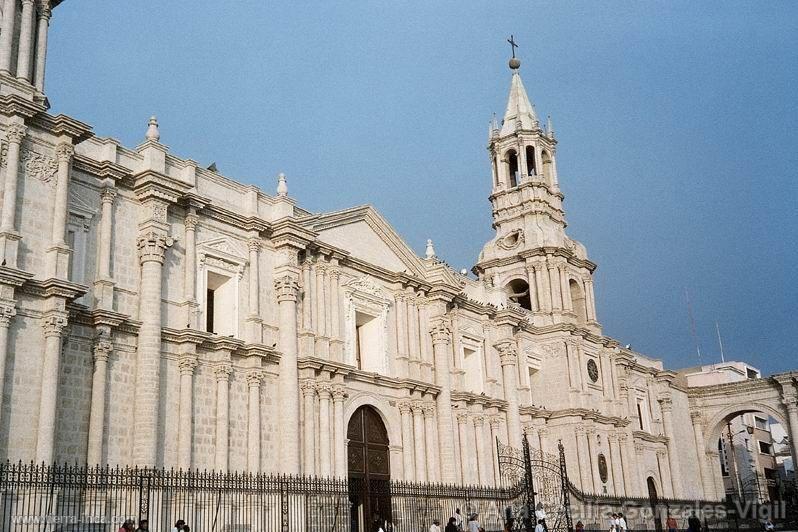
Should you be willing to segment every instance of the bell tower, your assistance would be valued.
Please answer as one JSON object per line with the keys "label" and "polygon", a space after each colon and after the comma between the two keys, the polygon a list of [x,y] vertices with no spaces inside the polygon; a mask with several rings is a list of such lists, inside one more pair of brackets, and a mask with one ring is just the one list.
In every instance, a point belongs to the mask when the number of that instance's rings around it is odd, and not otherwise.
{"label": "bell tower", "polygon": [[30,106],[33,113],[38,109],[44,110],[47,106],[44,90],[44,86],[48,33],[52,10],[64,0],[0,0],[0,101],[14,100],[17,105]]}
{"label": "bell tower", "polygon": [[566,223],[556,164],[556,141],[550,117],[542,127],[534,106],[530,101],[520,75],[521,60],[515,57],[515,43],[511,36],[513,55],[509,62],[511,72],[510,91],[504,117],[500,124],[493,118],[489,128],[488,148],[492,170],[492,187],[490,197],[495,237],[484,246],[474,270],[489,286],[504,291],[506,305],[521,307],[529,312],[535,325],[540,326],[569,323],[595,330],[599,329],[595,311],[592,274],[597,265],[588,260],[585,247],[565,234]]}

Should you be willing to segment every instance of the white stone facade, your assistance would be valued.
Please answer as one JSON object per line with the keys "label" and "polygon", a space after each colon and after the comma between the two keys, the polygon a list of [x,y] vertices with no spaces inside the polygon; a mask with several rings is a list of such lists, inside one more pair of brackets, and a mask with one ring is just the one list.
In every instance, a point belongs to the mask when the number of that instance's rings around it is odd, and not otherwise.
{"label": "white stone facade", "polygon": [[[650,477],[662,497],[715,497],[712,481],[694,481],[706,458],[694,425],[692,392],[660,363],[627,349],[602,333],[595,309],[592,264],[583,245],[567,237],[556,165],[556,140],[551,125],[541,128],[515,68],[504,123],[490,128],[495,238],[485,245],[472,278],[459,274],[433,255],[418,257],[371,206],[314,215],[295,204],[281,175],[275,196],[242,184],[168,152],[153,117],[142,145],[128,149],[111,138],[94,137],[89,126],[69,117],[48,115],[43,90],[47,27],[53,2],[6,0],[4,14],[21,5],[24,17],[4,17],[0,34],[0,126],[3,130],[0,232],[0,458],[347,476],[346,426],[356,408],[369,404],[379,412],[389,433],[391,476],[410,480],[492,484],[498,481],[495,440],[518,444],[525,432],[533,446],[551,452],[563,440],[573,483],[591,492],[644,495]],[[794,375],[779,380],[788,414],[780,420],[797,431]],[[607,462],[606,475],[599,471],[599,454]]]}

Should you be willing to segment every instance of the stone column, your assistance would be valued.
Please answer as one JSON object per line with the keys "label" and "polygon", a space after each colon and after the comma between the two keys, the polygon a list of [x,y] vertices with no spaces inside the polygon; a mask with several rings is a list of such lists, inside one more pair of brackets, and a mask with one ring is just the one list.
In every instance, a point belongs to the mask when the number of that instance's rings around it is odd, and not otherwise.
{"label": "stone column", "polygon": [[610,448],[610,453],[611,467],[613,479],[613,488],[615,496],[623,496],[624,490],[622,464],[621,450],[619,440],[619,435],[615,432],[611,432],[608,436],[608,440]]}
{"label": "stone column", "polygon": [[542,303],[540,301],[540,285],[535,274],[534,268],[532,264],[527,264],[526,269],[531,307],[531,311],[535,312],[540,311]]}
{"label": "stone column", "polygon": [[517,350],[514,340],[506,339],[496,343],[494,347],[498,350],[501,362],[505,399],[507,403],[507,420],[509,444],[514,447],[520,447],[522,440],[522,432],[520,418],[519,403],[517,385]]}
{"label": "stone column", "polygon": [[694,435],[694,442],[699,470],[704,496],[706,499],[715,498],[715,492],[712,472],[708,467],[706,459],[705,446],[703,428],[703,415],[699,412],[690,412]]}
{"label": "stone column", "polygon": [[283,473],[294,474],[299,474],[300,470],[299,437],[299,416],[298,405],[299,401],[297,355],[297,317],[296,306],[298,287],[296,280],[291,275],[286,275],[275,280],[276,295],[278,303],[279,327],[279,335],[278,346],[282,354],[279,363],[279,370],[280,378],[278,403],[281,407],[283,423],[280,430],[280,461]]}
{"label": "stone column", "polygon": [[185,231],[184,295],[186,302],[186,323],[195,328],[200,328],[196,322],[195,304],[197,299],[196,288],[197,269],[196,268],[196,228],[199,222],[199,218],[192,208],[186,216],[184,221]]}
{"label": "stone column", "polygon": [[253,343],[261,343],[262,339],[262,329],[259,317],[260,311],[260,306],[259,260],[261,245],[260,238],[254,237],[248,240],[249,258],[249,285],[248,289],[249,323],[249,341]]}
{"label": "stone column", "polygon": [[336,342],[333,352],[333,358],[337,361],[342,361],[343,356],[341,338],[341,311],[340,307],[341,303],[340,290],[340,270],[337,268],[332,268],[329,273],[331,283],[330,306],[331,336]]}
{"label": "stone column", "polygon": [[34,84],[38,91],[43,92],[44,86],[45,73],[47,49],[49,23],[51,16],[51,9],[43,3],[39,5],[38,15],[37,38],[36,42]]}
{"label": "stone column", "polygon": [[248,424],[247,447],[247,462],[248,472],[252,474],[260,473],[261,456],[260,453],[261,444],[260,440],[261,432],[261,426],[260,422],[261,414],[261,384],[263,377],[262,371],[258,369],[254,369],[247,374],[248,394],[249,392],[248,405]]}
{"label": "stone column", "polygon": [[[453,415],[451,401],[451,377],[449,364],[450,360],[450,353],[451,333],[448,323],[445,319],[441,318],[431,324],[430,331],[432,338],[435,373],[435,381],[440,389],[436,398],[436,404],[438,423],[438,438],[445,438],[454,431]],[[438,451],[440,460],[441,482],[452,484],[456,482],[456,472],[454,450],[452,445],[439,445]]]}
{"label": "stone column", "polygon": [[[490,444],[492,451],[492,460],[495,465],[498,459],[497,452],[497,442],[500,438],[501,419],[495,415],[489,418],[491,439]],[[494,486],[500,486],[501,484],[500,472],[497,466],[494,470]]]}
{"label": "stone column", "polygon": [[678,460],[678,452],[676,436],[674,432],[672,412],[673,408],[671,397],[664,397],[659,400],[662,414],[664,432],[667,439],[667,455],[674,497],[681,498],[683,494],[683,485],[680,468]]}
{"label": "stone column", "polygon": [[675,497],[671,472],[669,466],[666,462],[666,450],[662,449],[656,450],[656,454],[660,472],[662,486],[666,497],[671,498]]}
{"label": "stone column", "polygon": [[316,267],[316,288],[315,299],[317,307],[317,333],[322,337],[327,337],[326,318],[325,288],[326,268],[320,260]]}
{"label": "stone column", "polygon": [[139,315],[142,324],[139,329],[134,401],[134,414],[133,431],[140,437],[134,438],[133,453],[133,463],[139,466],[152,467],[156,465],[159,406],[161,347],[161,307],[162,267],[167,246],[171,245],[171,240],[155,230],[139,236],[138,247],[141,266],[140,292],[139,301],[140,306]]}
{"label": "stone column", "polygon": [[416,476],[415,480],[419,482],[424,482],[427,480],[426,471],[426,453],[424,437],[424,424],[423,403],[419,402],[413,402],[412,406],[414,426],[414,444],[415,456]]}
{"label": "stone column", "polygon": [[414,452],[414,440],[413,429],[412,406],[411,401],[401,401],[398,405],[401,417],[403,457],[404,480],[411,481],[415,479]]}
{"label": "stone column", "polygon": [[334,386],[333,391],[334,418],[335,438],[334,444],[335,466],[335,474],[337,478],[347,478],[347,472],[346,437],[345,427],[344,410],[345,391],[342,386]]}
{"label": "stone column", "polygon": [[793,464],[798,464],[798,404],[796,401],[796,393],[794,389],[790,390],[785,383],[782,383],[783,390],[782,397],[782,401],[787,411],[787,416],[790,446],[792,454]]}
{"label": "stone column", "polygon": [[319,450],[320,456],[320,476],[327,478],[332,476],[331,453],[330,402],[332,392],[331,386],[327,383],[320,383],[317,388],[319,396],[319,430],[320,438],[319,442],[320,446]]}
{"label": "stone column", "polygon": [[36,15],[35,10],[34,0],[22,0],[21,25],[18,46],[17,71],[17,77],[31,81],[31,68],[33,37],[33,28]]}
{"label": "stone column", "polygon": [[106,384],[107,386],[108,361],[113,348],[111,340],[100,337],[96,342],[93,350],[94,368],[92,384],[91,400],[87,449],[87,464],[91,466],[103,464],[102,454],[103,448]]}
{"label": "stone column", "polygon": [[178,439],[178,468],[186,471],[191,469],[192,455],[192,438],[193,432],[192,428],[193,408],[193,375],[198,363],[196,355],[192,354],[188,354],[180,357],[178,364],[180,376],[179,398]]}
{"label": "stone column", "polygon": [[303,463],[302,474],[306,476],[310,476],[315,474],[315,400],[316,386],[314,381],[310,379],[304,379],[300,385],[301,391],[304,401],[304,421],[303,454]]}
{"label": "stone column", "polygon": [[16,315],[16,309],[13,301],[9,300],[0,300],[0,412],[2,412],[2,408],[5,377],[5,371],[8,349],[8,333],[12,317]]}
{"label": "stone column", "polygon": [[598,454],[595,449],[596,435],[596,431],[594,427],[590,427],[586,429],[587,445],[589,460],[585,461],[589,464],[590,470],[590,475],[592,482],[594,493],[598,494],[602,494],[602,483],[598,473],[597,460],[597,456]]}
{"label": "stone column", "polygon": [[578,460],[581,484],[580,486],[583,491],[588,492],[594,489],[592,481],[592,472],[590,464],[592,463],[589,450],[587,437],[585,428],[582,426],[577,426],[575,430],[577,445]]}
{"label": "stone column", "polygon": [[427,460],[426,464],[427,468],[427,482],[433,482],[439,480],[440,476],[438,475],[437,450],[435,443],[435,408],[434,404],[424,404],[423,409],[425,424],[425,446],[427,450],[426,455]]}
{"label": "stone column", "polygon": [[592,278],[584,280],[584,288],[586,301],[587,313],[587,317],[588,321],[596,321],[596,315],[595,302],[594,295],[593,282]]}
{"label": "stone column", "polygon": [[470,432],[468,426],[469,417],[466,412],[462,412],[457,415],[459,441],[460,439],[460,454],[461,466],[460,468],[462,477],[459,481],[463,484],[474,484],[473,479],[469,479],[468,472],[473,470],[474,465],[472,461],[470,439]]}
{"label": "stone column", "polygon": [[552,297],[552,306],[554,310],[562,310],[563,306],[562,302],[561,291],[560,275],[556,264],[550,260],[548,262],[548,275],[550,282],[550,289]]}
{"label": "stone column", "polygon": [[639,496],[638,487],[638,481],[637,464],[634,452],[634,445],[633,438],[623,431],[619,436],[619,440],[623,464],[623,469],[624,485],[627,496]]}
{"label": "stone column", "polygon": [[[415,298],[411,296],[407,303],[407,325],[409,341],[408,343],[409,347],[410,359],[416,361],[417,363],[421,362],[419,345],[418,308],[415,302]],[[416,377],[421,379],[421,374]]]}
{"label": "stone column", "polygon": [[98,247],[99,262],[98,267],[99,278],[104,280],[111,279],[110,267],[111,263],[112,237],[113,219],[113,206],[117,191],[113,186],[106,186],[101,193],[101,216]]}
{"label": "stone column", "polygon": [[[8,143],[6,159],[6,167],[2,211],[0,218],[0,235],[2,247],[3,259],[8,267],[17,268],[17,249],[20,236],[16,231],[16,213],[17,191],[19,176],[20,147],[28,129],[22,124],[15,123],[9,125],[6,132],[6,138]],[[0,38],[5,38],[7,17],[3,16],[3,33]],[[6,9],[3,14],[8,13],[9,5],[15,6],[15,0],[8,0],[6,4]],[[14,10],[11,6],[10,11],[12,18]],[[13,23],[9,24],[13,30]]]}
{"label": "stone column", "polygon": [[228,472],[229,440],[229,379],[233,369],[228,361],[219,365],[215,368],[215,372],[217,384],[216,389],[216,419],[215,442],[215,470],[223,472]]}
{"label": "stone column", "polygon": [[567,263],[561,263],[558,267],[563,303],[563,308],[565,312],[573,312],[573,305],[570,293],[570,286],[568,278],[567,267]]}
{"label": "stone column", "polygon": [[45,345],[42,372],[41,389],[35,462],[49,464],[53,463],[54,453],[54,437],[55,431],[60,359],[62,344],[62,336],[68,324],[68,316],[62,312],[52,312],[44,317],[44,331]]}
{"label": "stone column", "polygon": [[406,328],[406,300],[403,293],[395,293],[396,311],[396,324],[397,346],[398,357],[406,359],[408,358],[408,354]]}
{"label": "stone column", "polygon": [[551,286],[545,262],[534,263],[536,286],[538,290],[540,305],[540,310],[546,312],[551,312],[553,307],[552,303]]}
{"label": "stone column", "polygon": [[58,144],[56,151],[58,165],[57,180],[54,201],[52,230],[50,242],[50,247],[47,251],[47,276],[66,279],[68,275],[68,258],[70,252],[65,243],[66,224],[68,209],[68,192],[71,164],[74,148],[70,143],[63,142]]}
{"label": "stone column", "polygon": [[15,30],[17,0],[5,0],[3,5],[2,14],[2,31],[0,31],[0,71],[10,74],[11,68],[11,63]]}
{"label": "stone column", "polygon": [[477,453],[478,473],[479,481],[480,485],[486,485],[490,482],[489,463],[484,438],[484,416],[480,415],[473,416],[473,428],[475,436],[476,448]]}

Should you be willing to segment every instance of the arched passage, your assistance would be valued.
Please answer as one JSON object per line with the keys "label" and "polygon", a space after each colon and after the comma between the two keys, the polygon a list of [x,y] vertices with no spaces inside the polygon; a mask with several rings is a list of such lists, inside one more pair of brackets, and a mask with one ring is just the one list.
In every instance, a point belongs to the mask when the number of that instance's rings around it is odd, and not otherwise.
{"label": "arched passage", "polygon": [[569,288],[573,309],[576,315],[578,324],[584,324],[587,320],[587,311],[585,295],[583,289],[577,281],[573,279],[569,279]]}
{"label": "arched passage", "polygon": [[509,187],[511,188],[517,186],[519,181],[519,173],[518,154],[514,150],[510,150],[506,155],[507,167],[508,171]]}
{"label": "arched passage", "polygon": [[348,475],[350,482],[350,501],[352,506],[351,523],[351,530],[364,532],[373,529],[375,524],[391,520],[391,506],[389,492],[390,470],[389,435],[380,415],[371,405],[364,405],[357,408],[349,420],[347,431],[348,446],[347,453]]}
{"label": "arched passage", "polygon": [[522,279],[514,279],[505,285],[505,291],[510,301],[516,303],[526,310],[533,310],[532,306],[530,290],[528,283]]}

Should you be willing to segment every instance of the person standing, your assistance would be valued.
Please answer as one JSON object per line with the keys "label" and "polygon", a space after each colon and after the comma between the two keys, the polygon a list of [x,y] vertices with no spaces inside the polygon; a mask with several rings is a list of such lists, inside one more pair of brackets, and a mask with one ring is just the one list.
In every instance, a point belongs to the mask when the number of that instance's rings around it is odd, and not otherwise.
{"label": "person standing", "polygon": [[538,520],[537,524],[535,528],[535,532],[544,532],[545,529],[544,528],[543,520]]}
{"label": "person standing", "polygon": [[457,532],[462,532],[463,530],[463,518],[461,513],[460,508],[456,508],[456,509],[453,515],[452,514],[452,519],[454,519],[454,524],[456,528]]}
{"label": "person standing", "polygon": [[184,530],[185,525],[185,521],[182,519],[178,519],[175,524],[172,530],[172,532],[183,532]]}
{"label": "person standing", "polygon": [[676,519],[670,514],[667,515],[666,523],[666,527],[668,530],[668,532],[677,532],[678,528],[678,525]]}
{"label": "person standing", "polygon": [[627,524],[625,519],[622,513],[618,514],[617,524],[617,528],[618,532],[626,532],[627,528]]}
{"label": "person standing", "polygon": [[483,530],[479,523],[477,519],[479,514],[473,513],[470,517],[468,523],[468,532],[482,532]]}
{"label": "person standing", "polygon": [[701,523],[700,519],[696,515],[693,511],[688,519],[688,532],[701,532]]}
{"label": "person standing", "polygon": [[459,528],[456,524],[456,519],[454,516],[450,517],[448,522],[445,528],[444,532],[461,532],[461,528]]}

